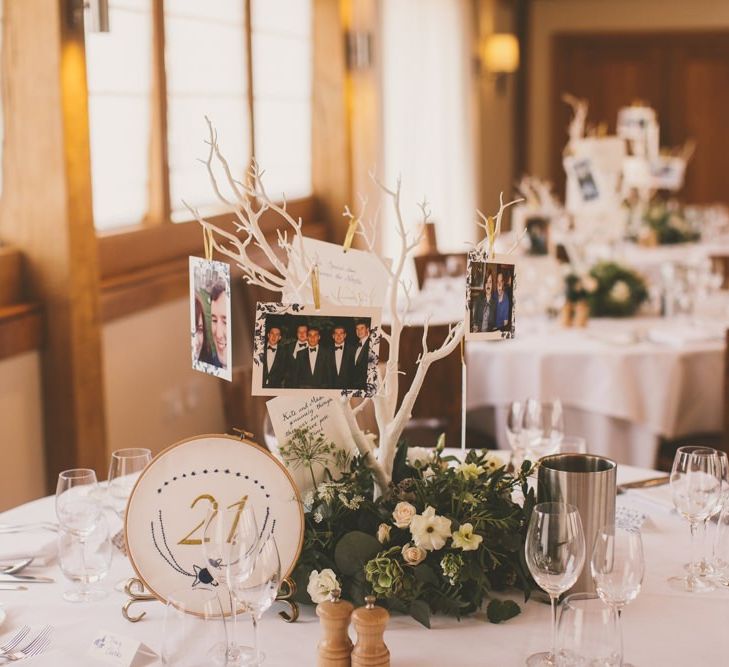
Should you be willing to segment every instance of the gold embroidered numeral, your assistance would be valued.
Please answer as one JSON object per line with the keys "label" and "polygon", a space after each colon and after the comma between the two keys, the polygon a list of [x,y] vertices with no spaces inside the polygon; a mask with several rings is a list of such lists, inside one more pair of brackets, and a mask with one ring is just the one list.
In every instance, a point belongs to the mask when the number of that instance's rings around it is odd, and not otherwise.
{"label": "gold embroidered numeral", "polygon": [[[193,545],[198,546],[203,544],[202,539],[198,538],[192,538],[191,536],[203,527],[205,523],[204,519],[177,543],[180,545]],[[207,494],[203,494],[194,499],[190,507],[193,509],[199,501],[206,500],[210,503],[214,512],[212,519],[216,516],[218,509],[218,504],[215,498],[211,495]],[[205,542],[209,542],[209,538],[205,538]]]}

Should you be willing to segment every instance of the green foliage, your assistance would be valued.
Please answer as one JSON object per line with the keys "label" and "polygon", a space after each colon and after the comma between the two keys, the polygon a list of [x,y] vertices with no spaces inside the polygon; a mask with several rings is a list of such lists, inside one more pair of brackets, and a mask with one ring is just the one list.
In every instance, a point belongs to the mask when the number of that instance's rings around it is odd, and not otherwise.
{"label": "green foliage", "polygon": [[622,317],[634,315],[640,306],[648,297],[648,291],[644,280],[637,272],[613,262],[605,261],[597,263],[591,270],[590,275],[597,281],[597,287],[588,297],[591,315],[595,317]]}
{"label": "green foliage", "polygon": [[681,207],[675,202],[657,201],[649,207],[643,219],[644,226],[648,234],[653,236],[659,245],[667,245],[691,242],[699,240],[701,234],[687,220]]}
{"label": "green foliage", "polygon": [[[387,494],[374,500],[372,475],[361,458],[355,457],[341,477],[320,484],[306,500],[304,548],[294,576],[301,590],[305,590],[311,570],[331,569],[336,573],[344,597],[357,603],[367,594],[374,593],[392,610],[408,613],[428,628],[431,613],[441,613],[459,617],[479,610],[491,591],[503,591],[515,587],[523,590],[526,599],[533,583],[524,562],[523,547],[529,516],[535,503],[534,492],[528,488],[527,478],[533,473],[532,465],[526,461],[518,471],[510,472],[493,456],[481,451],[469,450],[462,465],[452,457],[443,457],[443,446],[436,448],[428,457],[409,465],[407,443],[400,442],[396,456],[392,484]],[[457,547],[449,536],[441,549],[420,551],[420,557],[406,562],[402,548],[416,546],[415,534],[408,527],[396,527],[393,513],[398,503],[410,503],[418,516],[431,506],[437,515],[450,521],[451,532],[455,533],[465,523],[471,524],[476,541],[468,543],[470,551]],[[517,604],[499,603],[487,615],[492,622],[501,622],[519,613]],[[512,498],[514,490],[520,490],[524,498],[523,507]]]}
{"label": "green foliage", "polygon": [[487,617],[491,623],[497,624],[510,619],[521,613],[520,607],[514,602],[510,600],[500,601],[502,600],[493,599],[487,607]]}

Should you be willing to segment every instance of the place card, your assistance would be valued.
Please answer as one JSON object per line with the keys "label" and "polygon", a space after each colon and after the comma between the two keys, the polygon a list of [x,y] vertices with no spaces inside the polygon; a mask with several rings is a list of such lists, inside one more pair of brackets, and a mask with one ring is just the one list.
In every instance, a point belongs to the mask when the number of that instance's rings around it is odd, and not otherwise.
{"label": "place card", "polygon": [[[319,287],[322,300],[331,304],[355,306],[382,306],[388,290],[388,275],[381,261],[376,254],[354,249],[344,252],[342,246],[306,237],[302,237],[302,243],[306,264],[316,264],[319,268]],[[310,281],[305,280],[306,273],[302,259],[302,249],[295,244],[290,261],[294,262],[296,275],[301,276],[302,285],[287,284],[282,298],[286,302],[314,303]]]}
{"label": "place card", "polygon": [[[119,667],[130,667],[143,644],[138,640],[104,630],[102,630],[93,641],[87,653],[91,657],[99,661]],[[151,653],[151,651],[145,647],[145,653]]]}

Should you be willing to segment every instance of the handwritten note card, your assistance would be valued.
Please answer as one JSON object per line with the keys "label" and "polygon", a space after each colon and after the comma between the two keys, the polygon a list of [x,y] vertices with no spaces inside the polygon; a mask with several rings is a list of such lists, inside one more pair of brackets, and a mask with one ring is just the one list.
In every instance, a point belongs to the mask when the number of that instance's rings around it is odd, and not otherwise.
{"label": "handwritten note card", "polygon": [[[388,281],[387,273],[381,262],[375,254],[354,249],[344,252],[342,246],[305,237],[302,242],[305,254],[309,262],[316,263],[319,267],[321,297],[323,301],[338,305],[382,306],[386,296]],[[313,303],[310,281],[304,281],[301,286],[287,285],[284,295],[285,302],[294,302]],[[292,259],[297,265],[297,275],[305,276],[299,251]],[[296,293],[297,287],[300,287],[298,299]]]}
{"label": "handwritten note card", "polygon": [[[273,399],[267,402],[267,407],[277,442],[268,441],[271,451],[280,458],[278,446],[288,441],[295,429],[307,427],[315,434],[323,433],[328,440],[333,442],[340,448],[352,453],[356,453],[339,398],[323,396],[304,396],[300,397],[284,395]],[[291,466],[289,470],[303,494],[313,487],[309,470]],[[325,478],[323,466],[316,466],[313,471],[317,483]],[[333,459],[327,467],[334,473],[336,469]]]}
{"label": "handwritten note card", "polygon": [[141,646],[141,642],[137,640],[106,631],[100,631],[88,651],[88,655],[99,661],[119,667],[129,667],[132,663]]}

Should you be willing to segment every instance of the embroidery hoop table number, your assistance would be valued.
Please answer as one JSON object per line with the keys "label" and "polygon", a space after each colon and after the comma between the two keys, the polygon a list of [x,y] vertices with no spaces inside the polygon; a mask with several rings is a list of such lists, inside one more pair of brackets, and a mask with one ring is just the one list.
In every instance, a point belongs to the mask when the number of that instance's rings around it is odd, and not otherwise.
{"label": "embroidery hoop table number", "polygon": [[[176,591],[188,587],[213,587],[213,578],[205,567],[202,545],[203,524],[209,506],[234,507],[245,499],[254,505],[262,539],[275,535],[281,561],[282,592],[278,599],[289,604],[291,614],[279,613],[286,620],[295,620],[298,611],[290,601],[293,582],[289,577],[295,566],[302,548],[304,533],[304,518],[301,500],[297,487],[285,467],[265,449],[251,440],[225,435],[202,435],[175,443],[160,453],[143,472],[132,491],[126,513],[126,539],[129,558],[138,580],[150,594],[163,603]],[[228,599],[227,592],[221,583],[220,600]]]}

